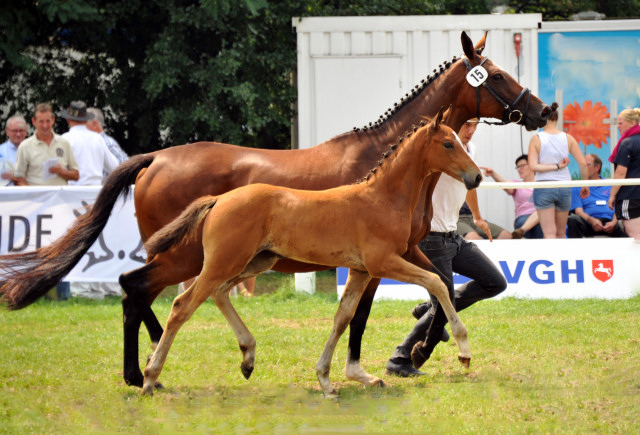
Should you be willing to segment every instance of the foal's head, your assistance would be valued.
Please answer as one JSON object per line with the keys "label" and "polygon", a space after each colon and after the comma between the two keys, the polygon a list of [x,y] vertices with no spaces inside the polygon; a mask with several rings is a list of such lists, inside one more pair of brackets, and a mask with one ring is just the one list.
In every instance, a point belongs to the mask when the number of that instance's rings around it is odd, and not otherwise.
{"label": "foal's head", "polygon": [[444,108],[442,108],[435,117],[431,120],[422,136],[417,137],[418,140],[426,140],[425,156],[430,170],[434,172],[443,172],[463,182],[468,189],[476,188],[480,183],[482,179],[481,171],[468,154],[456,133],[450,128],[443,123],[443,116]]}

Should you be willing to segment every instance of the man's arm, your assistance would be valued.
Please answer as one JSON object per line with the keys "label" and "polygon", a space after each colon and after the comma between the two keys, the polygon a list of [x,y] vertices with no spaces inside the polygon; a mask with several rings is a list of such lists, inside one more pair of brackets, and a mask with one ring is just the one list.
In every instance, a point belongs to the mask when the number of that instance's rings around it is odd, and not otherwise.
{"label": "man's arm", "polygon": [[488,237],[490,241],[492,241],[492,237],[490,229],[488,224],[485,222],[481,216],[479,209],[476,189],[472,189],[467,192],[466,196],[466,200],[467,204],[472,212],[474,220],[474,224],[483,230]]}
{"label": "man's arm", "polygon": [[79,178],[79,171],[74,169],[68,169],[70,170],[64,169],[58,162],[58,165],[49,169],[50,173],[56,174],[68,181],[77,181]]}

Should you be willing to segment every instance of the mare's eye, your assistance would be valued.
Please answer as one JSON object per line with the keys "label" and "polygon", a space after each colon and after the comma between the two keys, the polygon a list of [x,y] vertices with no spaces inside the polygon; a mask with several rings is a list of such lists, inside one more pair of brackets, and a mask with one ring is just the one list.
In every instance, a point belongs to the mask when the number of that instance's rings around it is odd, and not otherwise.
{"label": "mare's eye", "polygon": [[492,78],[494,81],[498,81],[503,79],[503,78],[502,74],[498,73],[494,75],[493,74]]}
{"label": "mare's eye", "polygon": [[444,149],[453,149],[454,147],[452,142],[446,142],[442,145],[446,148]]}

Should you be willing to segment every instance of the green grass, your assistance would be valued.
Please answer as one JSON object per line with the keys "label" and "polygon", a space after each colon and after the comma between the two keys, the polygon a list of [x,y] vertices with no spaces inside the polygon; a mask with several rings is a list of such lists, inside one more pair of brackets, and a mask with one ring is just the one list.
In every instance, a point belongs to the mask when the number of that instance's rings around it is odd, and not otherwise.
{"label": "green grass", "polygon": [[[0,311],[0,434],[44,434],[129,433],[152,434],[185,433],[283,434],[304,433],[632,433],[640,431],[640,338],[640,298],[611,301],[585,300],[579,301],[519,300],[483,301],[460,314],[467,327],[473,356],[469,371],[458,364],[456,349],[452,343],[440,344],[424,368],[428,376],[407,380],[384,375],[385,362],[413,325],[412,302],[387,301],[375,302],[363,343],[363,369],[386,380],[387,388],[365,388],[344,378],[347,336],[339,342],[330,372],[341,396],[336,400],[324,400],[313,369],[329,334],[338,304],[334,292],[322,291],[315,295],[295,294],[286,280],[283,288],[251,298],[233,298],[237,310],[257,339],[256,368],[250,380],[244,380],[239,369],[241,355],[233,333],[213,303],[208,300],[178,334],[159,380],[166,386],[152,397],[141,397],[137,388],[126,386],[122,380],[122,349],[121,308],[119,298],[96,301],[74,299],[62,302],[44,300],[18,312]],[[171,298],[164,297],[153,305],[163,323],[171,308]],[[140,335],[142,362],[150,351],[145,330]]]}

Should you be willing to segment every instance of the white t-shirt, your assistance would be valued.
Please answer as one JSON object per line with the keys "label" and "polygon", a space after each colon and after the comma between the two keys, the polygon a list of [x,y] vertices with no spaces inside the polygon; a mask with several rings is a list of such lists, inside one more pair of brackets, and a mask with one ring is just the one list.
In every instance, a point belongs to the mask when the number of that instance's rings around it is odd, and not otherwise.
{"label": "white t-shirt", "polygon": [[[448,232],[457,230],[457,224],[459,217],[459,211],[466,198],[467,190],[464,183],[444,173],[442,173],[432,195],[432,199],[433,215],[431,223],[431,231],[440,232]],[[475,162],[477,150],[476,146],[472,142],[467,142],[467,153]]]}
{"label": "white t-shirt", "polygon": [[69,181],[69,185],[101,185],[103,180],[103,172],[110,173],[117,167],[119,163],[115,156],[110,152],[101,136],[97,133],[86,128],[86,125],[76,125],[61,136],[70,142],[79,170],[79,179],[76,181]]}

